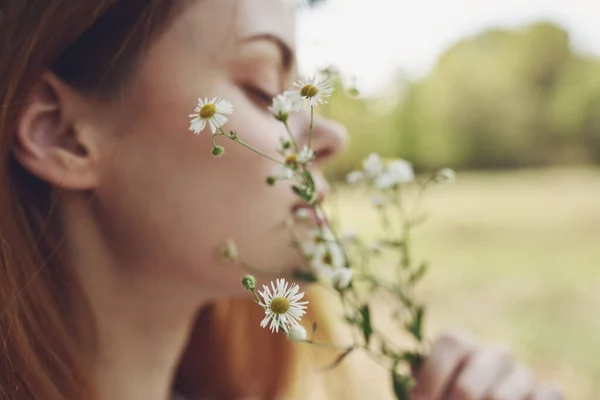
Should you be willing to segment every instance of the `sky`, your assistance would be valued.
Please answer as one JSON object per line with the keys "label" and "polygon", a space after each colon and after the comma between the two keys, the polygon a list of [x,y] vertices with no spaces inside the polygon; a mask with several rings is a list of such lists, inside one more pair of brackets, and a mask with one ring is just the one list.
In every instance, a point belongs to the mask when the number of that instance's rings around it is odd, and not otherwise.
{"label": "sky", "polygon": [[547,20],[556,22],[570,33],[573,45],[578,52],[600,56],[600,0],[387,0],[327,0],[325,4],[319,6],[312,10],[304,10],[300,16],[298,54],[301,70],[307,72],[333,64],[337,65],[344,75],[355,78],[359,89],[365,93],[374,92],[384,87],[396,70],[401,69],[410,77],[415,79],[427,73],[434,65],[439,56],[454,43],[463,38],[493,27],[518,27],[534,21]]}

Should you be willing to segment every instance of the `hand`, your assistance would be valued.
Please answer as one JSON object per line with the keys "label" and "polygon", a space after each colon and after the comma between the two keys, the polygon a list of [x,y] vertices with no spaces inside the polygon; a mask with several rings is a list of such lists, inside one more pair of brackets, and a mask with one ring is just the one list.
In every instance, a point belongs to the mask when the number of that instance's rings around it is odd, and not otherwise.
{"label": "hand", "polygon": [[415,374],[417,385],[411,395],[411,400],[563,400],[564,398],[560,390],[553,385],[538,385],[531,371],[523,365],[516,364],[507,351],[500,348],[489,346],[482,346],[472,336],[458,332],[448,332],[437,339],[433,346],[431,354]]}

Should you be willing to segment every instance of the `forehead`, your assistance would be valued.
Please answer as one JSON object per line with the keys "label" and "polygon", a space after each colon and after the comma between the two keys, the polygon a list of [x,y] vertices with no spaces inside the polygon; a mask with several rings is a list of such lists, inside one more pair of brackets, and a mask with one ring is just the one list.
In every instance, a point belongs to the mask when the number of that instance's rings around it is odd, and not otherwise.
{"label": "forehead", "polygon": [[296,0],[195,0],[190,2],[180,17],[179,26],[182,33],[190,39],[195,41],[197,46],[202,47],[204,51],[223,53],[235,48],[239,43],[239,41],[251,36],[265,34],[276,36],[290,47],[294,49]]}

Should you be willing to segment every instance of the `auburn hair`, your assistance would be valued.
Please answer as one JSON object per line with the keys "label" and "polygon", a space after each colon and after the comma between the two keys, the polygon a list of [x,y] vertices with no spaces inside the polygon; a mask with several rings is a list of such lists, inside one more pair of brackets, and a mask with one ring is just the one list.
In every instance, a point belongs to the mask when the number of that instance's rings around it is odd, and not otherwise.
{"label": "auburn hair", "polygon": [[[81,334],[94,331],[94,320],[69,322],[74,305],[86,306],[85,295],[78,286],[76,278],[61,257],[63,235],[54,217],[55,193],[52,187],[28,173],[11,154],[18,119],[42,73],[50,70],[66,83],[84,94],[104,98],[122,93],[145,50],[183,7],[184,0],[0,0],[0,339],[0,400],[94,400],[94,389],[90,382],[90,367],[83,358]],[[292,398],[308,398],[294,372],[299,364],[298,352],[282,335],[274,336],[258,327],[262,311],[249,301],[232,299],[217,302],[200,311],[187,349],[183,354],[175,385],[193,398],[235,399],[253,396],[261,399]],[[321,337],[327,334],[326,326],[321,324],[319,330]],[[339,393],[334,398],[350,398],[349,393]]]}

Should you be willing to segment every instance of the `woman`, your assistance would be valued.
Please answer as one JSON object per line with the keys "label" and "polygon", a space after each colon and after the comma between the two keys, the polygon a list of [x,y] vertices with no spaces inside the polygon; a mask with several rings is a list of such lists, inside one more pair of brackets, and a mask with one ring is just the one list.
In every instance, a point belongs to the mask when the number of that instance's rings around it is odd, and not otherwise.
{"label": "woman", "polygon": [[[210,136],[190,134],[188,117],[198,96],[221,96],[237,107],[226,128],[239,132],[245,140],[268,152],[277,147],[281,127],[267,111],[272,97],[286,89],[294,78],[293,3],[285,0],[2,0],[0,7],[1,48],[0,73],[1,112],[0,223],[0,333],[3,345],[0,361],[0,399],[33,399],[166,400],[176,392],[188,399],[363,398],[345,379],[326,385],[299,384],[295,347],[257,326],[262,312],[247,298],[238,280],[245,271],[222,262],[217,250],[228,237],[234,239],[245,259],[284,274],[297,263],[296,254],[288,245],[283,224],[298,204],[287,186],[265,187],[264,178],[272,169],[271,163],[238,146],[228,146],[226,157],[212,158]],[[460,335],[446,335],[435,344],[433,353],[419,373],[415,398],[439,399],[448,391],[453,399],[510,398],[554,399],[553,394],[535,387],[526,371],[513,367],[508,357],[481,347]],[[317,166],[342,149],[346,136],[339,125],[319,118],[312,143],[318,154]],[[295,114],[289,123],[301,142],[306,140],[307,114]],[[328,189],[320,174],[315,170],[322,197]]]}

